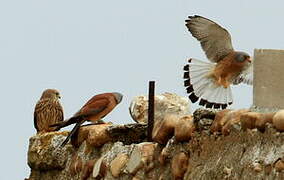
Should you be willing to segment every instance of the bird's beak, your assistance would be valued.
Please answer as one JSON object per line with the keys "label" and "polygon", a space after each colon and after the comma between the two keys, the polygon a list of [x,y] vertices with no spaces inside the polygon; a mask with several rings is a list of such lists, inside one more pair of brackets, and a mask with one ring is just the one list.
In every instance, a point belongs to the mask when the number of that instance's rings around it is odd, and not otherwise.
{"label": "bird's beak", "polygon": [[58,98],[61,99],[61,96],[59,94]]}
{"label": "bird's beak", "polygon": [[252,62],[251,58],[248,58],[247,60],[250,64]]}

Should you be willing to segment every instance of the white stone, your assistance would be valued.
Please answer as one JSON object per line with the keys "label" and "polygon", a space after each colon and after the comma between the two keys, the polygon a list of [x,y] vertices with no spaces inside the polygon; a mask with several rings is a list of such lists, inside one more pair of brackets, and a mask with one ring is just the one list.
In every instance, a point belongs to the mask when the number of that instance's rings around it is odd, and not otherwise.
{"label": "white stone", "polygon": [[143,165],[142,156],[140,149],[136,146],[136,147],[131,154],[131,155],[126,167],[126,171],[131,174],[135,174]]}
{"label": "white stone", "polygon": [[93,172],[92,176],[95,178],[100,175],[101,170],[104,157],[103,155],[102,157],[97,160],[94,166],[93,171]]}
{"label": "white stone", "polygon": [[[183,115],[190,114],[190,107],[188,98],[179,96],[175,94],[169,93],[163,93],[165,94],[155,96],[155,120],[161,120],[166,114],[170,114]],[[132,100],[129,109],[130,114],[134,121],[138,122],[139,123],[147,123],[148,117],[148,96],[137,96]]]}

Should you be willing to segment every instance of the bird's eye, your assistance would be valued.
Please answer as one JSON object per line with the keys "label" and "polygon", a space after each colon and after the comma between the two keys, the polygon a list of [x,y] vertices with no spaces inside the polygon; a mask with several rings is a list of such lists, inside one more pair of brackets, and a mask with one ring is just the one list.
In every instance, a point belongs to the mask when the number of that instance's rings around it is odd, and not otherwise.
{"label": "bird's eye", "polygon": [[246,59],[245,56],[239,55],[236,57],[236,59],[238,62],[242,62]]}

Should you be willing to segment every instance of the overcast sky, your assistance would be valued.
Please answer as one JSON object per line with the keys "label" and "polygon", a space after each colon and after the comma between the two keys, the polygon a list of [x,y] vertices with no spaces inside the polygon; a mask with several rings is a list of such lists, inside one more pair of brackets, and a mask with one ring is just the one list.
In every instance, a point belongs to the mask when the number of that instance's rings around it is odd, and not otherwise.
{"label": "overcast sky", "polygon": [[[183,86],[182,71],[183,66],[187,59],[191,57],[206,60],[205,56],[198,42],[187,31],[184,22],[188,15],[199,14],[215,21],[224,27],[231,33],[235,49],[245,51],[252,55],[254,48],[261,48],[284,49],[283,1],[238,0],[234,1],[223,0],[213,1],[165,0],[145,0],[141,1],[129,0],[98,1],[92,0],[77,1],[69,0],[13,0],[5,1],[1,0],[0,5],[0,71],[1,85],[0,102],[2,115],[1,119],[2,125],[1,136],[3,142],[1,146],[1,168],[0,179],[22,179],[29,176],[30,170],[26,162],[29,139],[36,132],[33,126],[33,115],[34,107],[43,90],[47,88],[57,88],[61,93],[65,113],[65,117],[69,117],[81,107],[92,96],[99,93],[117,91],[125,95],[122,103],[104,120],[116,123],[128,123],[132,122],[128,112],[129,103],[134,96],[148,93],[148,80],[156,80],[156,93],[171,92],[182,96],[186,96]],[[252,88],[245,85],[233,87],[234,103],[233,108],[242,108],[249,107],[252,103]]]}

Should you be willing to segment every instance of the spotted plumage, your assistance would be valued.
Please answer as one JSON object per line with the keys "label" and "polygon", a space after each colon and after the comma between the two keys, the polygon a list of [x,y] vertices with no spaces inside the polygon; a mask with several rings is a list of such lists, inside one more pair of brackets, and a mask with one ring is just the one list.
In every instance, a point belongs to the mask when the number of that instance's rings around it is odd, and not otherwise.
{"label": "spotted plumage", "polygon": [[60,95],[58,91],[54,89],[48,89],[43,92],[41,97],[39,101],[37,103],[35,107],[34,114],[34,126],[37,131],[37,133],[44,132],[49,132],[58,130],[58,128],[54,127],[50,127],[50,125],[61,122],[64,120],[63,109],[60,103],[59,98],[60,100]]}

